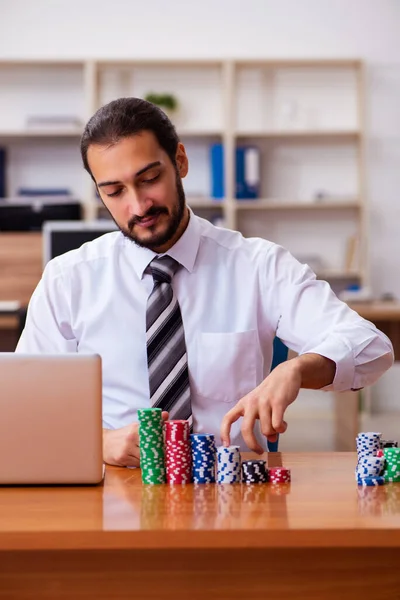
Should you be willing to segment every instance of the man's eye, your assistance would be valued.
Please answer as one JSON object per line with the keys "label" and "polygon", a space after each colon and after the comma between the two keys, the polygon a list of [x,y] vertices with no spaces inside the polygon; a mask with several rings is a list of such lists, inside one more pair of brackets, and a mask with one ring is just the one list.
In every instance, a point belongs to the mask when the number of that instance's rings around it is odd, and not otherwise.
{"label": "man's eye", "polygon": [[122,191],[123,190],[119,189],[114,192],[107,194],[108,197],[116,197],[120,195]]}
{"label": "man's eye", "polygon": [[151,178],[145,179],[142,180],[142,183],[146,184],[154,182],[158,179],[159,179],[160,175],[161,174],[158,174]]}

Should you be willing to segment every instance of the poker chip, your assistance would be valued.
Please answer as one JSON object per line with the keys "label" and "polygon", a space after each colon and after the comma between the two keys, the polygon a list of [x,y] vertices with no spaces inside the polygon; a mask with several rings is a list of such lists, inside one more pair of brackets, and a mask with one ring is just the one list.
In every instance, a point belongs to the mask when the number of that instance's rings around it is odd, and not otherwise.
{"label": "poker chip", "polygon": [[[364,480],[371,480],[382,477],[385,465],[385,459],[381,454],[380,450],[381,440],[381,433],[377,432],[361,432],[356,436],[357,463],[355,473],[355,478],[358,485],[368,485],[363,483]],[[371,483],[370,485],[375,485]]]}
{"label": "poker chip", "polygon": [[384,485],[385,481],[384,477],[376,476],[378,477],[369,477],[359,478],[357,482],[359,486],[360,485],[369,487],[370,486],[379,486]]}
{"label": "poker chip", "polygon": [[227,447],[221,446],[217,448],[217,484],[228,484],[239,483],[241,479],[241,460],[239,446],[229,446]]}
{"label": "poker chip", "polygon": [[385,466],[385,458],[372,455],[370,456],[364,456],[359,459],[356,468],[356,476],[366,477],[371,476],[379,476],[383,474]]}
{"label": "poker chip", "polygon": [[185,420],[173,420],[165,422],[165,449],[166,479],[168,484],[189,484],[192,480],[192,462],[190,438],[190,428],[189,421]]}
{"label": "poker chip", "polygon": [[268,471],[266,467],[266,460],[247,460],[242,462],[242,482],[248,485],[253,484],[257,484],[266,483],[268,480]]}
{"label": "poker chip", "polygon": [[289,483],[291,480],[291,470],[283,467],[274,467],[269,469],[269,478],[270,482],[274,484],[281,483]]}
{"label": "poker chip", "polygon": [[375,432],[362,432],[357,435],[356,440],[356,446],[358,455],[363,454],[375,454],[380,449],[381,439],[381,433]]}
{"label": "poker chip", "polygon": [[374,432],[360,432],[356,438],[356,445],[358,458],[355,473],[355,477],[359,486],[377,486],[386,483],[395,483],[400,482],[400,449],[396,440],[385,440],[381,438],[382,433]]}
{"label": "poker chip", "polygon": [[395,447],[397,448],[398,446],[398,442],[394,440],[381,440],[381,441],[380,445],[381,449]]}
{"label": "poker chip", "polygon": [[[205,488],[212,484],[233,484],[242,482],[246,486],[265,483],[280,484],[288,491],[287,485],[291,482],[291,471],[284,467],[275,467],[268,470],[265,459],[252,459],[241,462],[240,446],[216,447],[214,435],[207,433],[190,433],[190,425],[188,420],[174,420],[163,422],[161,408],[148,408],[138,410],[140,454],[142,482],[151,485],[164,483],[173,484],[201,484]],[[385,458],[360,453],[360,465],[357,465],[356,477],[361,478],[378,476]],[[390,472],[390,476],[396,476],[395,472]],[[221,495],[221,503],[225,496]]]}
{"label": "poker chip", "polygon": [[391,483],[396,482],[400,482],[400,448],[393,446],[388,446],[383,449],[384,454],[385,466],[383,474],[385,481]]}
{"label": "poker chip", "polygon": [[203,434],[195,433],[190,436],[192,456],[192,467],[193,483],[200,484],[215,483],[215,465],[216,451],[214,434]]}
{"label": "poker chip", "polygon": [[142,480],[144,484],[160,484],[165,483],[166,479],[163,430],[162,410],[157,408],[138,409],[140,461]]}

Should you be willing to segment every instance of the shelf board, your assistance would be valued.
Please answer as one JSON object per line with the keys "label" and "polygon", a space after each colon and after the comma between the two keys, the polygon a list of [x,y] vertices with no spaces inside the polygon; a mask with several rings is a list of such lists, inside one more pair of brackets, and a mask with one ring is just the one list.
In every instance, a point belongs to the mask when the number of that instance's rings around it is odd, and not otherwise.
{"label": "shelf board", "polygon": [[0,138],[43,138],[66,137],[79,137],[83,134],[83,129],[74,129],[70,128],[62,129],[34,129],[12,130],[0,130]]}
{"label": "shelf board", "polygon": [[226,62],[224,59],[216,58],[197,58],[189,59],[176,57],[178,58],[142,58],[131,60],[133,59],[112,59],[103,58],[94,61],[99,68],[103,68],[112,67],[116,68],[147,67],[199,67],[210,67],[221,66]]}
{"label": "shelf board", "polygon": [[342,201],[325,200],[316,202],[289,202],[284,200],[280,201],[275,199],[260,199],[258,200],[236,200],[235,203],[236,209],[240,211],[249,210],[272,210],[276,211],[297,210],[303,211],[304,210],[329,210],[352,209],[360,209],[361,205],[359,201],[355,199],[350,199]]}
{"label": "shelf board", "polygon": [[224,201],[206,199],[196,198],[186,198],[188,206],[194,209],[218,209],[222,210],[224,206]]}
{"label": "shelf board", "polygon": [[351,270],[343,270],[328,269],[322,270],[317,272],[316,274],[319,279],[323,279],[327,280],[331,279],[360,279],[361,275],[359,271]]}
{"label": "shelf board", "polygon": [[281,68],[345,68],[360,68],[362,64],[362,60],[353,58],[345,59],[282,59],[242,58],[234,61],[238,67],[252,67]]}
{"label": "shelf board", "polygon": [[176,126],[177,131],[179,136],[182,137],[222,137],[223,135],[222,130],[212,129],[209,130],[205,129],[191,129],[179,128],[179,126]]}
{"label": "shelf board", "polygon": [[360,134],[360,130],[324,130],[285,130],[277,131],[247,130],[237,131],[234,135],[238,138],[253,138],[276,139],[356,139]]}

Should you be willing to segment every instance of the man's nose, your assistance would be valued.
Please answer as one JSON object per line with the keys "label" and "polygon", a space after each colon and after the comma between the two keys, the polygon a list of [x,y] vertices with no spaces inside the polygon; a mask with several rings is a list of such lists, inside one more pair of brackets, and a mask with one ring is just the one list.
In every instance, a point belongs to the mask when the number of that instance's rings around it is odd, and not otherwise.
{"label": "man's nose", "polygon": [[143,217],[148,211],[152,204],[150,200],[146,199],[146,197],[137,190],[130,190],[127,200],[129,216],[130,218],[134,217]]}

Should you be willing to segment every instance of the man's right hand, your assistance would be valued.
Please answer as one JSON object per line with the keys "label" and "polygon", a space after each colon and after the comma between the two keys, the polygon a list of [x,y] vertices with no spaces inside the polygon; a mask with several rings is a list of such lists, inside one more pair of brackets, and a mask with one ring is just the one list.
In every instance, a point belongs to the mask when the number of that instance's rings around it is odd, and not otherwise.
{"label": "man's right hand", "polygon": [[[103,459],[107,464],[124,467],[136,467],[140,466],[139,433],[139,424],[135,422],[124,427],[115,430],[103,429]],[[163,411],[162,416],[164,421],[168,419],[168,412]]]}

